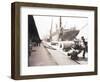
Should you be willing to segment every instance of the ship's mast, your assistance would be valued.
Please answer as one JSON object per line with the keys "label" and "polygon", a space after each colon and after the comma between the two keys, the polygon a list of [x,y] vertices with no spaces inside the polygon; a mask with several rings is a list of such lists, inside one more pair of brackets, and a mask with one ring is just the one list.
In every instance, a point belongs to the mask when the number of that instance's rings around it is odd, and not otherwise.
{"label": "ship's mast", "polygon": [[52,40],[52,30],[53,22],[53,18],[51,21],[51,26],[50,33],[50,37],[49,38],[51,42]]}
{"label": "ship's mast", "polygon": [[60,17],[60,30],[62,26],[62,24],[61,15]]}
{"label": "ship's mast", "polygon": [[62,35],[63,37],[63,30],[61,17],[60,15],[60,22],[59,29],[60,27],[59,34],[59,41],[62,41],[63,40]]}

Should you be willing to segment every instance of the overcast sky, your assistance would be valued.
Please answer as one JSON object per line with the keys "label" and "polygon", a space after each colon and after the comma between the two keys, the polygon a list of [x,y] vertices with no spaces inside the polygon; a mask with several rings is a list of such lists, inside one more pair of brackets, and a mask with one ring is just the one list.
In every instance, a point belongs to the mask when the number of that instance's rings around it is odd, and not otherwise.
{"label": "overcast sky", "polygon": [[[36,26],[38,30],[40,38],[42,39],[46,36],[50,34],[51,25],[52,23],[52,29],[53,27],[52,32],[54,32],[56,31],[56,25],[58,29],[59,28],[60,18],[60,17],[48,16],[33,16],[36,24]],[[69,16],[71,17],[61,17],[61,19],[62,23],[62,27],[65,29],[69,29],[75,27],[77,27],[75,28],[81,30],[80,33],[80,35],[84,35],[87,39],[88,37],[87,38],[88,28],[88,18],[84,17],[73,17]],[[80,37],[79,35],[78,37]]]}

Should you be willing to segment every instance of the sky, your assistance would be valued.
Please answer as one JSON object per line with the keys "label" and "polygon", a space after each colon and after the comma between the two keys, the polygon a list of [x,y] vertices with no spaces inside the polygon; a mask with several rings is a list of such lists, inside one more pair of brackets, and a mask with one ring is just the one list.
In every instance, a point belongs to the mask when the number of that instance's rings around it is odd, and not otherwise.
{"label": "sky", "polygon": [[[47,15],[43,16],[44,15],[40,16],[36,15],[34,16],[33,16],[35,21],[38,32],[41,39],[42,39],[50,34],[50,30],[52,25],[52,32],[55,32],[57,27],[59,29],[60,20],[60,16],[45,16]],[[82,36],[86,36],[84,37],[89,38],[87,37],[88,29],[88,17],[80,17],[66,16],[61,16],[62,27],[65,29],[70,29],[74,27],[79,30],[80,30],[80,32],[78,36],[76,37],[80,38]]]}

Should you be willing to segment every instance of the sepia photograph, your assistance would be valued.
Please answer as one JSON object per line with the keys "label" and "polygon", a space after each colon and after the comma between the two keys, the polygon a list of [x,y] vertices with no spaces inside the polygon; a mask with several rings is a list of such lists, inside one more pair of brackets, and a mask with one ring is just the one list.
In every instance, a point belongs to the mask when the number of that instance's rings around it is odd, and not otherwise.
{"label": "sepia photograph", "polygon": [[88,17],[76,16],[57,16],[39,15],[28,15],[28,66],[37,66],[60,65],[75,65],[79,64],[80,65],[84,64],[88,64]]}

